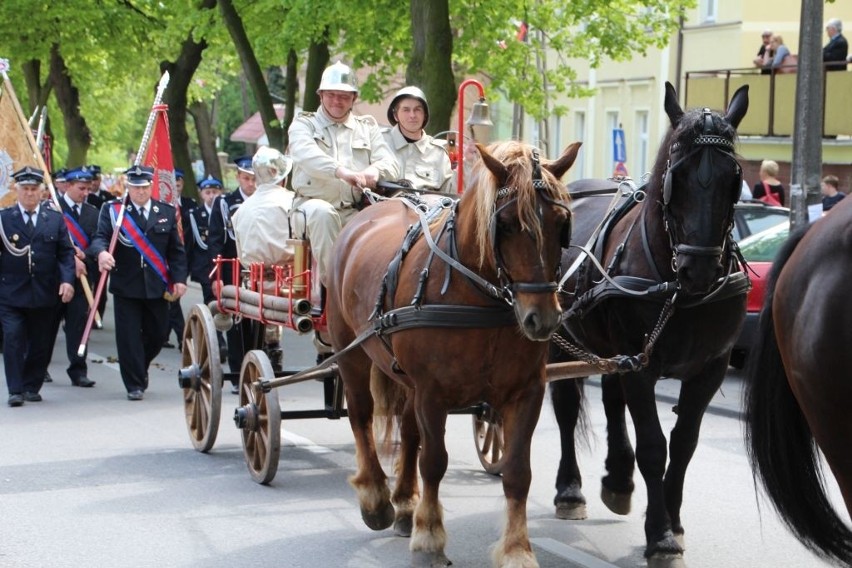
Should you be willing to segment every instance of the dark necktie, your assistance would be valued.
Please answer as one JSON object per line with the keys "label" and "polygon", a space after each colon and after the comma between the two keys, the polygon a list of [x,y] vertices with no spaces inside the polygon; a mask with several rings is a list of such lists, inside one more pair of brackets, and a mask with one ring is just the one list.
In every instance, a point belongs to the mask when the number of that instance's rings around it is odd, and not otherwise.
{"label": "dark necktie", "polygon": [[76,218],[79,218],[80,210],[79,205],[75,204],[73,207],[74,215]]}
{"label": "dark necktie", "polygon": [[145,207],[141,207],[137,209],[139,210],[138,211],[141,222],[143,225],[147,223],[146,209]]}
{"label": "dark necktie", "polygon": [[34,226],[33,217],[37,214],[33,211],[26,211],[25,214],[27,215],[26,226],[28,234],[32,234],[34,230]]}

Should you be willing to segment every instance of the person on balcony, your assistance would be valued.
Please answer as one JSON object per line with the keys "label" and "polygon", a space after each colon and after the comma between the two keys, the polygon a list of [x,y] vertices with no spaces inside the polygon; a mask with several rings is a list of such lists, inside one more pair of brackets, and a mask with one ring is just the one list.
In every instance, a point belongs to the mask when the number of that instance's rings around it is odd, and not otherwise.
{"label": "person on balcony", "polygon": [[764,30],[761,36],[762,42],[756,57],[753,60],[754,66],[762,69],[761,74],[771,74],[771,69],[766,67],[772,61],[772,52],[770,46],[770,41],[773,34],[771,30]]}
{"label": "person on balcony", "polygon": [[842,34],[842,24],[841,20],[835,18],[829,20],[826,24],[826,31],[829,37],[829,42],[823,47],[823,62],[839,62],[833,64],[825,65],[826,71],[841,71],[846,70],[847,66],[846,61],[848,54],[848,43],[846,39]]}
{"label": "person on balcony", "polygon": [[783,37],[779,34],[773,34],[770,40],[770,49],[774,55],[769,63],[763,67],[765,71],[770,71],[780,72],[783,65],[785,65],[785,58],[791,55],[789,48],[784,44]]}

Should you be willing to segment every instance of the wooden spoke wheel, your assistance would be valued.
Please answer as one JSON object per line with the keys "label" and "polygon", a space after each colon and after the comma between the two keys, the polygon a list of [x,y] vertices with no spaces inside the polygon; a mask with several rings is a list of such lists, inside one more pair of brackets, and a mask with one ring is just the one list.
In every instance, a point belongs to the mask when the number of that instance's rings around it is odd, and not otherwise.
{"label": "wooden spoke wheel", "polygon": [[504,443],[502,421],[496,411],[488,405],[483,403],[480,409],[472,414],[474,440],[480,462],[487,473],[494,475],[500,475],[505,460],[504,451]]}
{"label": "wooden spoke wheel", "polygon": [[195,449],[201,452],[208,452],[215,443],[220,419],[223,375],[219,354],[219,346],[213,319],[209,309],[203,303],[192,307],[186,325],[181,347],[182,353],[182,367],[179,373],[179,383],[183,390],[185,417],[191,441]]}
{"label": "wooden spoke wheel", "polygon": [[236,411],[235,420],[241,429],[242,443],[245,461],[252,477],[258,484],[268,484],[276,476],[280,453],[281,415],[277,392],[273,389],[266,393],[255,383],[261,380],[271,380],[276,378],[267,354],[260,350],[252,350],[245,355],[240,372],[239,389],[239,402],[241,406]]}

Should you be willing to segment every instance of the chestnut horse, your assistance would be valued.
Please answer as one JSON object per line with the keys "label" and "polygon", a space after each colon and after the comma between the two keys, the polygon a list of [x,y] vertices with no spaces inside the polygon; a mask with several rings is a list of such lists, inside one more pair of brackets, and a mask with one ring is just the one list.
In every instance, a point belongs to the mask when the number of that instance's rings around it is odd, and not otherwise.
{"label": "chestnut horse", "polygon": [[[444,566],[451,564],[444,553],[446,539],[438,490],[449,463],[443,435],[449,411],[485,401],[501,413],[505,435],[505,465],[502,478],[509,519],[493,557],[498,566],[537,567],[527,533],[526,504],[531,479],[530,443],[543,400],[548,339],[560,324],[562,312],[556,294],[562,247],[567,241],[571,227],[567,192],[559,180],[575,160],[580,144],[572,144],[556,162],[539,163],[537,150],[521,142],[505,142],[479,149],[481,157],[474,170],[475,182],[458,201],[447,197],[429,211],[404,199],[391,199],[374,204],[349,221],[336,242],[328,281],[327,318],[345,389],[349,418],[356,442],[357,473],[349,480],[357,492],[364,524],[377,531],[393,525],[398,534],[411,536],[410,547],[415,565]],[[369,388],[372,364],[408,392],[401,419],[397,483],[392,496],[377,455],[372,425],[375,404]],[[418,454],[423,487],[421,497],[417,480]]]}
{"label": "chestnut horse", "polygon": [[[618,363],[602,375],[602,391],[608,431],[607,475],[602,479],[602,499],[613,512],[627,515],[634,486],[633,477],[635,461],[647,485],[646,540],[645,557],[664,560],[683,557],[681,511],[685,472],[696,448],[704,411],[724,379],[732,347],[744,320],[748,278],[741,269],[731,235],[734,207],[741,191],[742,173],[734,153],[736,129],[748,108],[747,85],[734,93],[726,115],[705,109],[681,110],[673,85],[666,83],[664,107],[672,126],[662,142],[647,185],[619,198],[593,188],[572,197],[575,224],[571,243],[590,250],[588,255],[575,246],[565,252],[563,263],[572,269],[576,260],[580,270],[567,272],[563,304],[566,309],[565,341],[554,341],[564,349],[579,348],[569,358],[607,357]],[[562,455],[557,475],[555,504],[559,518],[581,519],[586,516],[574,438],[582,401],[582,381],[555,381],[550,387],[561,438]],[[657,411],[654,388],[661,376],[681,379],[676,424],[670,435],[669,455]],[[629,410],[634,424],[637,448],[635,454],[627,431],[625,405]]]}
{"label": "chestnut horse", "polygon": [[850,255],[852,236],[852,199],[838,205],[808,229],[795,233],[784,245],[775,259],[768,282],[755,345],[750,355],[745,395],[747,448],[755,479],[760,481],[773,506],[787,526],[804,545],[823,558],[845,566],[852,565],[852,533],[835,511],[825,492],[818,447],[822,452],[839,486],[848,512],[852,515],[852,356],[849,345],[852,315],[847,307],[852,270]]}

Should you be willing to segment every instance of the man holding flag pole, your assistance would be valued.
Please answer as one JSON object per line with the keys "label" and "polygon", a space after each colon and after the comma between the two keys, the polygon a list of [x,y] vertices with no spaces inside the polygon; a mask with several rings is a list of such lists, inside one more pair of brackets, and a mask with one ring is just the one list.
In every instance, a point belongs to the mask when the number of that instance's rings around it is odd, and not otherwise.
{"label": "man holding flag pole", "polygon": [[[89,256],[97,260],[101,275],[96,294],[97,300],[103,292],[106,274],[112,272],[109,289],[114,298],[115,322],[121,322],[121,330],[117,329],[116,340],[120,371],[130,401],[142,400],[148,384],[148,367],[161,349],[168,329],[168,299],[180,298],[186,291],[187,267],[178,211],[172,204],[175,198],[174,175],[167,129],[166,105],[160,104],[170,76],[165,72],[159,83],[154,104],[145,129],[135,165],[126,171],[126,193],[121,199],[109,202],[101,208],[96,235],[88,251]],[[78,352],[85,350],[92,324],[91,313]],[[154,163],[154,167],[141,165],[143,155],[148,163]],[[154,141],[147,152],[149,137]],[[155,122],[158,126],[152,138]]]}

